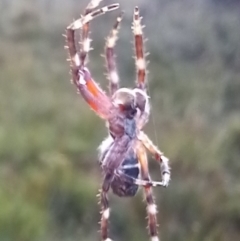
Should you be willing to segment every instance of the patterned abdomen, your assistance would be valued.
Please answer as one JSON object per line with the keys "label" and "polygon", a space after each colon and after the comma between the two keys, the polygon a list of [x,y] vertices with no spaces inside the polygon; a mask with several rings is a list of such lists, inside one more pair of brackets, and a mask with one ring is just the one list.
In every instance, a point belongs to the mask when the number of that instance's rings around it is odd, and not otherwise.
{"label": "patterned abdomen", "polygon": [[126,158],[119,169],[120,173],[119,176],[115,176],[113,182],[112,180],[111,187],[112,189],[114,194],[121,197],[128,197],[133,196],[137,193],[138,189],[138,185],[134,184],[129,180],[127,181],[123,174],[125,174],[133,178],[138,178],[139,174],[139,164],[136,155],[133,153]]}
{"label": "patterned abdomen", "polygon": [[[131,178],[138,178],[140,172],[139,169],[139,165],[136,154],[132,151],[123,162],[122,164],[116,171],[119,175],[115,175],[113,180],[111,184],[111,187],[114,194],[121,197],[127,197],[134,196],[136,193],[138,189],[138,185],[134,184]],[[103,141],[99,148],[100,152],[99,159],[101,167],[102,166],[104,165],[104,159],[109,151],[113,143],[113,139],[111,136],[107,136],[109,137]],[[132,177],[129,179],[126,177],[128,176]]]}

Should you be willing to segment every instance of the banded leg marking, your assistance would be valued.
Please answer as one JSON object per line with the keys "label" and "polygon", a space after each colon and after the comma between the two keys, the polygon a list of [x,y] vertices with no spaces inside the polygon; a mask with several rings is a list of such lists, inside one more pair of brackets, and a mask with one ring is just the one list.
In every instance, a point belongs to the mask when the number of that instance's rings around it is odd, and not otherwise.
{"label": "banded leg marking", "polygon": [[146,89],[146,63],[144,51],[143,30],[142,31],[143,27],[141,24],[141,21],[142,17],[140,17],[139,12],[139,8],[135,6],[133,20],[133,25],[132,27],[134,35],[135,49],[135,63],[137,71],[137,87],[144,90]]}
{"label": "banded leg marking", "polygon": [[147,187],[151,187],[164,186],[163,182],[153,181],[149,180],[145,180],[137,178],[132,177],[124,173],[123,171],[119,170],[117,171],[116,171],[115,175],[120,176],[125,180],[123,181],[129,182],[127,183],[135,184],[139,186]]}
{"label": "banded leg marking", "polygon": [[111,240],[108,236],[108,230],[110,213],[109,202],[108,198],[107,193],[109,190],[113,175],[109,174],[106,174],[103,182],[102,187],[100,194],[101,215],[101,220],[100,224],[101,228],[101,240],[104,241],[111,241]]}
{"label": "banded leg marking", "polygon": [[111,11],[115,10],[119,8],[119,4],[117,3],[115,3],[101,8],[93,11],[88,14],[87,14],[76,20],[68,26],[68,29],[77,30],[77,29],[81,29],[83,26],[85,24],[89,22],[95,18],[108,12]]}
{"label": "banded leg marking", "polygon": [[[85,60],[88,53],[90,49],[90,40],[88,36],[89,32],[89,27],[88,23],[94,18],[109,11],[116,10],[119,6],[119,4],[114,4],[95,10],[93,8],[97,7],[101,0],[92,0],[85,11],[85,15],[68,26],[66,30],[66,36],[67,48],[69,52],[71,69],[72,80],[83,97],[95,112],[101,117],[108,120],[109,114],[109,110],[113,107],[111,102],[104,92],[97,85],[92,79],[89,70],[85,66]],[[82,44],[80,49],[80,53],[78,53],[75,43],[75,30],[79,28],[83,28],[81,33],[82,35]]]}
{"label": "banded leg marking", "polygon": [[106,40],[105,55],[107,69],[108,73],[108,77],[109,81],[110,81],[109,86],[110,95],[112,96],[119,87],[119,77],[117,72],[117,68],[116,66],[114,49],[116,42],[118,38],[118,34],[121,21],[122,21],[123,13],[122,11],[121,13],[117,18],[112,30],[110,31],[109,35]]}
{"label": "banded leg marking", "polygon": [[[148,227],[151,240],[159,241],[158,237],[157,226],[158,228],[157,221],[157,216],[156,218],[157,212],[157,208],[153,197],[152,188],[148,186],[144,187],[145,198],[147,205],[148,226]],[[150,181],[147,157],[145,149],[142,144],[139,144],[137,151],[138,159],[140,163],[141,169],[141,174],[143,179],[147,181]]]}

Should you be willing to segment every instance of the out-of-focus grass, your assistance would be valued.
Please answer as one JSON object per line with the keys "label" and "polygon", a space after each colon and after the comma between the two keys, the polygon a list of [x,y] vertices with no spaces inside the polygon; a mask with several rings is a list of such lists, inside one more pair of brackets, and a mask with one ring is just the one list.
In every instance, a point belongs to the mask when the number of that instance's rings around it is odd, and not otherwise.
{"label": "out-of-focus grass", "polygon": [[[158,216],[162,240],[186,241],[209,240],[213,241],[239,240],[240,207],[239,202],[239,159],[240,155],[239,142],[240,115],[239,110],[239,94],[240,33],[238,29],[240,18],[238,2],[227,5],[213,1],[154,1],[150,4],[143,0],[121,1],[122,7],[126,11],[116,51],[122,85],[133,86],[135,70],[130,51],[132,47],[130,40],[132,36],[130,28],[133,6],[138,4],[144,17],[143,21],[147,26],[144,33],[149,40],[146,49],[150,51],[149,80],[149,93],[152,105],[152,114],[146,131],[153,140],[170,159],[172,168],[172,181],[168,189],[155,189],[156,199],[159,211]],[[98,222],[100,218],[96,195],[101,184],[101,173],[98,165],[96,148],[106,134],[106,128],[76,93],[75,87],[68,82],[70,78],[66,52],[63,48],[65,39],[61,36],[68,23],[79,15],[81,9],[87,4],[87,0],[66,2],[37,0],[33,1],[9,1],[0,2],[0,114],[0,240],[7,241],[98,240]],[[111,196],[111,233],[114,240],[147,240],[145,205],[140,192],[134,199],[122,199]],[[103,86],[108,86],[104,76],[103,59],[99,56],[103,51],[104,39],[114,20],[116,13],[111,13],[100,18],[91,24],[94,50],[90,55],[90,66],[94,77]],[[150,158],[150,169],[154,179],[160,179],[156,163]]]}

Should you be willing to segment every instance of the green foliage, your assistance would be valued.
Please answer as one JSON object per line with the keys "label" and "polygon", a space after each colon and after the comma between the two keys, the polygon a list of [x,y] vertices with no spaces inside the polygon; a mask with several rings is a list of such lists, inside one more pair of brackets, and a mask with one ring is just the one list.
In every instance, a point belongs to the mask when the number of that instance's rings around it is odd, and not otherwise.
{"label": "green foliage", "polygon": [[[146,131],[153,140],[170,159],[172,170],[172,181],[168,189],[154,189],[159,212],[158,216],[162,240],[187,241],[213,241],[240,240],[240,180],[239,176],[240,168],[240,75],[239,71],[240,55],[240,13],[238,1],[207,1],[197,0],[153,1],[135,0],[133,1],[121,1],[122,8],[126,10],[117,47],[117,58],[122,84],[126,86],[133,86],[134,78],[134,62],[131,57],[131,31],[132,11],[135,4],[139,6],[144,17],[145,35],[149,40],[146,44],[146,50],[150,52],[149,61],[149,95],[151,96],[152,114]],[[97,147],[106,134],[106,128],[76,93],[74,86],[70,84],[69,65],[66,61],[67,54],[63,47],[65,43],[61,34],[72,19],[77,17],[88,1],[48,1],[42,0],[30,1],[17,1],[10,0],[0,2],[0,114],[0,241],[72,241],[83,240],[87,241],[98,240],[98,222],[100,218],[96,195],[101,184],[101,174],[97,159]],[[115,240],[148,240],[145,216],[145,208],[140,191],[134,199],[122,199],[111,196],[111,232]],[[99,54],[103,52],[104,40],[117,13],[109,13],[91,24],[94,50],[90,54],[90,67],[94,77],[103,87],[108,86],[104,76],[103,60]],[[151,158],[149,164],[153,179],[159,179],[159,170]]]}

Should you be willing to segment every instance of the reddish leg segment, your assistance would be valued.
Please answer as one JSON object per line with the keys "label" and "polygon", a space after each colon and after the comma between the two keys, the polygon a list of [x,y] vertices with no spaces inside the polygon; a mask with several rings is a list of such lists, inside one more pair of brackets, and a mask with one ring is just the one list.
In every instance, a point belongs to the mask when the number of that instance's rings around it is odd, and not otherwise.
{"label": "reddish leg segment", "polygon": [[[88,38],[89,28],[88,22],[94,18],[109,11],[116,10],[119,6],[119,4],[113,4],[93,11],[92,9],[98,5],[100,1],[96,0],[90,3],[85,15],[79,19],[75,21],[67,27],[66,34],[67,47],[69,51],[70,60],[71,66],[71,70],[72,80],[83,97],[93,110],[101,117],[105,119],[109,118],[111,108],[113,108],[113,105],[110,100],[102,90],[97,85],[92,79],[89,70],[85,66],[85,60],[88,53],[90,49],[90,39]],[[82,42],[80,50],[80,53],[77,53],[77,49],[75,43],[75,30],[81,28],[82,28]]]}
{"label": "reddish leg segment", "polygon": [[104,179],[102,187],[100,193],[99,197],[100,196],[101,214],[101,220],[100,224],[101,228],[100,233],[101,231],[101,241],[110,241],[112,240],[108,237],[109,221],[110,213],[109,202],[107,194],[109,190],[110,186],[113,176],[110,174],[106,174]]}
{"label": "reddish leg segment", "polygon": [[145,104],[143,109],[141,109],[141,114],[137,122],[138,122],[138,128],[142,130],[143,127],[148,121],[150,113],[150,106],[147,93],[146,72],[146,62],[144,50],[143,28],[142,24],[141,26],[141,21],[142,17],[140,17],[138,7],[135,7],[134,11],[133,20],[133,24],[132,29],[134,34],[135,52],[135,62],[137,73],[136,88],[135,90],[137,94],[142,100],[143,96],[145,100]]}
{"label": "reddish leg segment", "polygon": [[146,88],[146,62],[144,53],[143,36],[143,30],[142,32],[143,27],[141,24],[141,18],[139,15],[139,8],[135,6],[133,20],[133,25],[132,27],[134,35],[135,49],[135,53],[136,57],[135,61],[137,72],[137,87],[143,90],[147,89]]}

